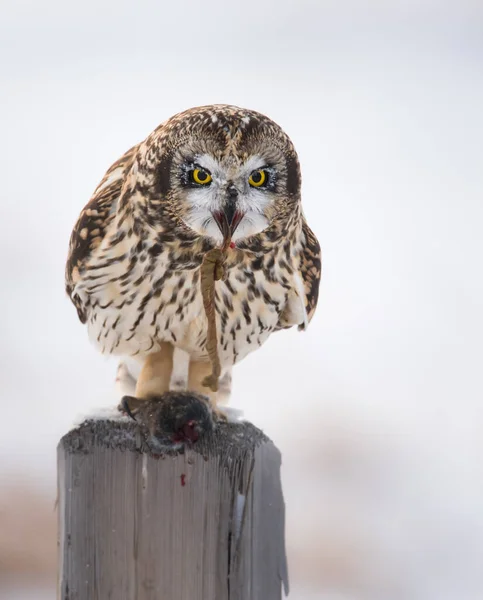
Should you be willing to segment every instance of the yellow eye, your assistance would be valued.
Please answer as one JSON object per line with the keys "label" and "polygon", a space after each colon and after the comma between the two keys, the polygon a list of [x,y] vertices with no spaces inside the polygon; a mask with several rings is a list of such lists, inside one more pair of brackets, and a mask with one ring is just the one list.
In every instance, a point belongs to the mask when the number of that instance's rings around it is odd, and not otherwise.
{"label": "yellow eye", "polygon": [[265,183],[267,178],[266,171],[262,169],[258,169],[260,170],[253,171],[249,177],[249,184],[254,187],[260,187]]}
{"label": "yellow eye", "polygon": [[195,168],[192,172],[192,177],[194,182],[198,184],[203,185],[209,184],[212,180],[211,174],[207,171],[203,169],[197,168]]}

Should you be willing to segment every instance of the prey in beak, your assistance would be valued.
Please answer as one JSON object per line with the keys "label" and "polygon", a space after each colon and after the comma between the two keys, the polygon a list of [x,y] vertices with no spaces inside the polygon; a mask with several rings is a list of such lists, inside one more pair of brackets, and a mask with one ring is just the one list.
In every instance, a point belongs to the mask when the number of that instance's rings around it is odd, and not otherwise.
{"label": "prey in beak", "polygon": [[214,212],[213,216],[223,236],[224,242],[232,237],[236,230],[244,215],[244,213],[239,210],[237,206],[238,192],[234,185],[230,184],[226,191],[226,197],[223,210]]}

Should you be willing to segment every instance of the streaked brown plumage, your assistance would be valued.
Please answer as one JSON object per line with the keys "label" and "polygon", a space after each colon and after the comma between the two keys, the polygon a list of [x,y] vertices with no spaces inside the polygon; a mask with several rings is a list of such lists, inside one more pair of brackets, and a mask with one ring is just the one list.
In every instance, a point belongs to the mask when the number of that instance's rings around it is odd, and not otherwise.
{"label": "streaked brown plumage", "polygon": [[273,331],[295,325],[305,328],[316,310],[321,266],[319,244],[302,215],[300,193],[300,170],[297,155],[289,138],[273,121],[254,111],[223,105],[194,108],[179,114],[159,126],[145,141],[132,148],[109,169],[80,216],[72,234],[66,270],[66,288],[82,322],[88,325],[90,338],[106,353],[136,357],[143,365],[136,389],[136,397],[158,395],[169,390],[169,374],[173,368],[173,347],[184,350],[190,357],[188,388],[207,395],[200,382],[210,369],[205,346],[207,325],[201,298],[199,272],[203,254],[220,243],[219,215],[224,212],[232,226],[234,245],[227,253],[225,280],[216,284],[216,305],[219,354],[226,375],[234,364],[262,344]]}

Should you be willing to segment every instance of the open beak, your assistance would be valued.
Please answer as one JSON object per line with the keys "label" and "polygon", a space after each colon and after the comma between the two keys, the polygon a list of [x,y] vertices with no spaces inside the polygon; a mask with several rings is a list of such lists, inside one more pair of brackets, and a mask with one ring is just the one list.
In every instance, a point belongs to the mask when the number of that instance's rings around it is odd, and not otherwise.
{"label": "open beak", "polygon": [[232,236],[235,232],[244,215],[245,214],[237,209],[237,202],[238,192],[232,183],[227,189],[226,201],[225,202],[222,211],[217,211],[213,213],[214,218],[225,239],[228,235]]}

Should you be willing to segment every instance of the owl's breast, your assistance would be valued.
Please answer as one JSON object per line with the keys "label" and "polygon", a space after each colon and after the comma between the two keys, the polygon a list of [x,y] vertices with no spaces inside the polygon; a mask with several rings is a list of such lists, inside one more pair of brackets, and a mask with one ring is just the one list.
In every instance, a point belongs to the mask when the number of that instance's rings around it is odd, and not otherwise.
{"label": "owl's breast", "polygon": [[247,354],[260,347],[277,327],[286,304],[288,291],[280,282],[267,280],[261,271],[253,272],[241,266],[229,271],[225,280],[217,282],[216,297],[218,344],[221,362],[225,365],[233,364],[244,358]]}
{"label": "owl's breast", "polygon": [[[101,271],[102,277],[86,281],[83,291],[89,296],[88,325],[90,338],[104,353],[120,355],[144,355],[156,350],[160,342],[168,341],[185,350],[195,358],[208,360],[206,349],[208,324],[203,305],[200,281],[200,269],[180,270],[174,269],[160,257],[155,268],[147,268],[141,264],[131,271],[118,265],[111,272]],[[215,282],[215,297],[218,349],[222,366],[228,366],[234,364],[262,345],[276,328],[287,301],[287,287],[275,278],[267,279],[261,270],[254,272],[241,265],[227,270],[225,280]]]}

